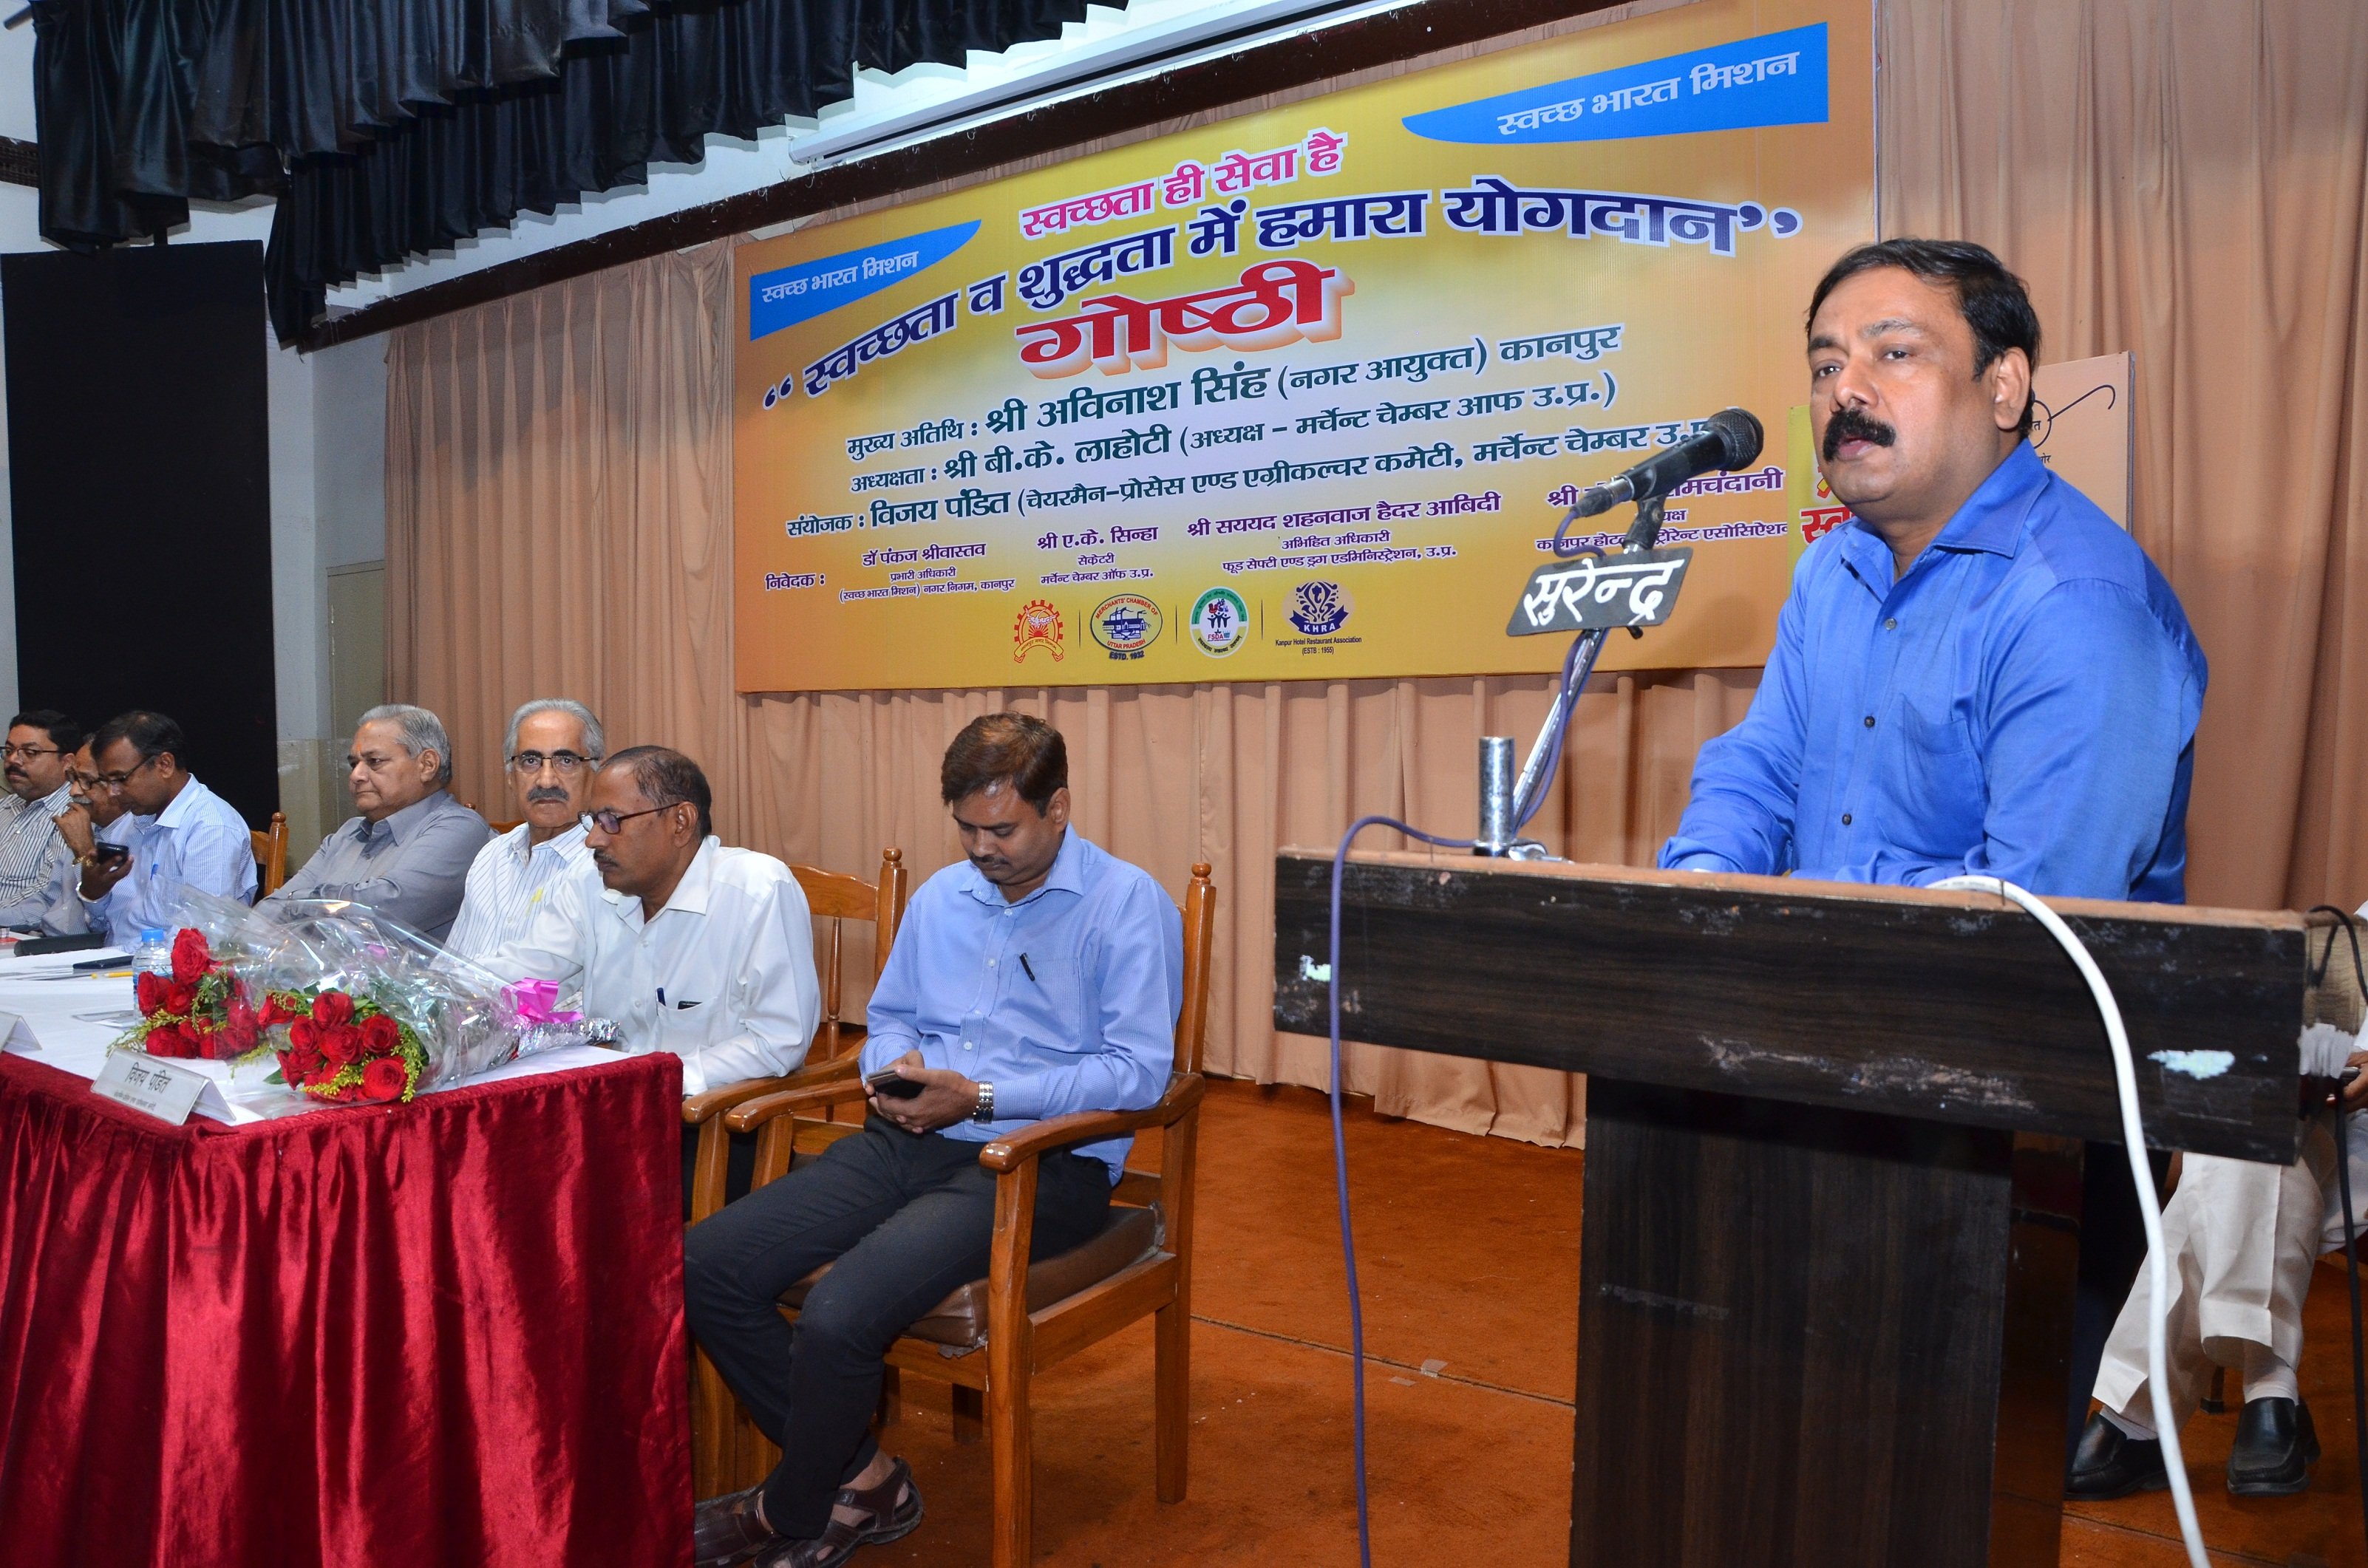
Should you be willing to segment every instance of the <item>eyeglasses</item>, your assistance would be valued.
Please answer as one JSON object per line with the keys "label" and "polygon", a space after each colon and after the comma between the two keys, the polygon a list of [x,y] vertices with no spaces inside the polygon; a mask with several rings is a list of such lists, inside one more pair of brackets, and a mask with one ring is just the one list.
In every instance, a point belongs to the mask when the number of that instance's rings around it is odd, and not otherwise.
{"label": "eyeglasses", "polygon": [[131,778],[156,761],[156,756],[150,756],[142,759],[134,768],[123,773],[105,773],[97,776],[97,782],[115,790],[120,790],[129,784]]}
{"label": "eyeglasses", "polygon": [[669,810],[681,801],[629,812],[620,812],[609,809],[585,813],[579,820],[587,831],[596,827],[605,835],[613,835],[620,831],[623,823],[632,819]]}
{"label": "eyeglasses", "polygon": [[28,744],[0,744],[0,759],[30,761],[42,756],[65,755],[63,748],[49,747]]}
{"label": "eyeglasses", "polygon": [[103,789],[112,794],[120,787],[110,782],[106,776],[75,771],[70,774],[73,782],[86,792],[94,792]]}
{"label": "eyeglasses", "polygon": [[510,758],[508,766],[517,772],[530,775],[541,772],[546,764],[563,776],[572,775],[582,767],[593,765],[597,759],[585,757],[565,749],[546,754],[535,751],[526,751],[516,754]]}

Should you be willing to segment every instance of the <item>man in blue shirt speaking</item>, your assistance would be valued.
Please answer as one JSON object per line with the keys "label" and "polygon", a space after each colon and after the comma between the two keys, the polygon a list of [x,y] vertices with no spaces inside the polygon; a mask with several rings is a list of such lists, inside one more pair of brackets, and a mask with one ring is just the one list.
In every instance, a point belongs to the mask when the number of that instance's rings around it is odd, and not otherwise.
{"label": "man in blue shirt speaking", "polygon": [[[2207,665],[2173,591],[2136,542],[2041,461],[2027,441],[2040,327],[2021,281],[1978,244],[1905,239],[1858,246],[1833,265],[1812,296],[1807,331],[1811,418],[1823,477],[1854,516],[1803,553],[1759,691],[1744,722],[1701,750],[1680,827],[1660,854],[1662,867],[1919,886],[1967,872],[1996,875],[2041,894],[2180,903],[2186,860],[2185,820]],[[2145,1252],[2135,1196],[2119,1149],[2088,1150],[2066,1448],[2078,1440],[2109,1328]]]}
{"label": "man in blue shirt speaking", "polygon": [[2043,463],[2027,443],[2039,326],[2020,282],[1980,245],[1900,239],[1858,247],[1835,264],[1813,296],[1808,331],[1812,423],[1826,483],[1854,517],[1804,552],[1759,691],[1744,722],[1702,749],[1682,823],[1659,857],[1661,866],[1918,886],[1967,872],[1997,875],[2044,895],[2182,901],[2186,810],[2207,665],[2172,589],[2133,539]]}
{"label": "man in blue shirt speaking", "polygon": [[[691,1330],[784,1459],[761,1487],[699,1505],[694,1550],[700,1568],[752,1561],[761,1568],[834,1568],[862,1544],[896,1540],[918,1524],[923,1505],[906,1465],[881,1451],[867,1431],[880,1387],[883,1354],[898,1335],[951,1292],[988,1273],[996,1184],[977,1160],[982,1144],[1038,1121],[1079,1111],[1146,1109],[1167,1088],[1182,994],[1182,926],[1178,910],[1149,875],[1070,832],[1065,745],[1057,730],[1027,715],[1003,713],[973,720],[948,748],[940,778],[967,858],[935,874],[915,893],[870,1004],[861,1069],[919,1085],[907,1098],[874,1092],[863,1131],[715,1214],[686,1234],[686,1301]],[[1040,1161],[1031,1257],[1056,1256],[1100,1231],[1131,1139],[1056,1151]],[[836,1266],[808,1294],[793,1335],[776,1306],[781,1292],[825,1262]]]}

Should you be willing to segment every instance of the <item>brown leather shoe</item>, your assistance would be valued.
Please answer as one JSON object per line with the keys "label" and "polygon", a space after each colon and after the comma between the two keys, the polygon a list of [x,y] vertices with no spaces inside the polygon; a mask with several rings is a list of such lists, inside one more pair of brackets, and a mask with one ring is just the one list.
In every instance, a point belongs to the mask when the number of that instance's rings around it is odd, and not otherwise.
{"label": "brown leather shoe", "polygon": [[744,1562],[775,1539],[773,1531],[759,1520],[757,1508],[763,1489],[761,1485],[747,1490],[699,1502],[694,1512],[694,1552],[696,1568],[726,1568]]}
{"label": "brown leather shoe", "polygon": [[752,1568],[837,1568],[861,1545],[893,1541],[911,1532],[922,1519],[925,1506],[905,1461],[899,1458],[893,1461],[891,1472],[878,1486],[866,1490],[842,1489],[834,1497],[834,1506],[861,1510],[867,1517],[861,1524],[847,1524],[833,1517],[820,1538],[806,1540],[775,1539],[753,1559]]}

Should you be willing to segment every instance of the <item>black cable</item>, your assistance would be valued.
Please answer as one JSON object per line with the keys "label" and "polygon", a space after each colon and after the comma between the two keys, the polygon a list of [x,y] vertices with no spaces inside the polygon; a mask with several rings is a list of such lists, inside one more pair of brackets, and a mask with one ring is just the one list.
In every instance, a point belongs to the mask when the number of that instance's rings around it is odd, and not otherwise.
{"label": "black cable", "polygon": [[[2355,1428],[2355,1458],[2361,1483],[2363,1539],[2368,1540],[2368,1357],[2363,1357],[2362,1312],[2353,1204],[2349,1172],[2349,1150],[2345,1119],[2339,1093],[2332,1107],[2339,1184],[2344,1219],[2346,1269],[2350,1294]],[[2364,1000],[2368,1000],[2368,967],[2362,964],[2359,937],[2352,916],[2340,909],[2325,904],[2314,906],[2309,913],[2328,912],[2335,916],[2350,942],[2355,975]],[[2336,930],[2330,928],[2325,951],[2311,981],[2322,980],[2332,955]]]}

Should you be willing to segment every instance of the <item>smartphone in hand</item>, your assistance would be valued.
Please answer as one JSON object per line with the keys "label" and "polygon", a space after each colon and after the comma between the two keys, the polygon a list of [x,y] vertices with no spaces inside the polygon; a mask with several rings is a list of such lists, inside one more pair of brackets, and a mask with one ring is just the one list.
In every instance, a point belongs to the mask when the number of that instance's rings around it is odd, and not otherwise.
{"label": "smartphone in hand", "polygon": [[871,1092],[885,1098],[906,1099],[916,1097],[922,1093],[925,1086],[920,1081],[903,1077],[892,1068],[867,1075],[864,1083]]}

